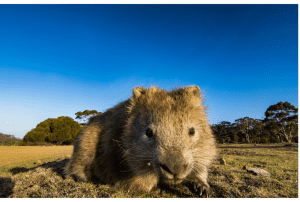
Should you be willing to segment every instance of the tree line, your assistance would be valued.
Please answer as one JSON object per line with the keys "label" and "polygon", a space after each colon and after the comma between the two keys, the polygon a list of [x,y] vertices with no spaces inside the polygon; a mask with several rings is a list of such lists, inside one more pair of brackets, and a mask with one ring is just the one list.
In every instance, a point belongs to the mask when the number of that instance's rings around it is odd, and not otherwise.
{"label": "tree line", "polygon": [[223,121],[217,124],[212,125],[212,129],[216,137],[218,143],[262,143],[297,142],[298,144],[298,108],[297,108],[288,102],[279,102],[276,104],[272,105],[266,110],[264,119],[255,119],[247,117],[241,118],[236,120],[232,123],[227,121]]}
{"label": "tree line", "polygon": [[11,135],[5,134],[0,132],[0,145],[3,146],[20,145],[20,142],[23,140],[18,138],[17,138],[13,135]]}
{"label": "tree line", "polygon": [[[255,119],[247,117],[241,118],[236,120],[232,123],[225,121],[215,124],[211,126],[218,143],[264,143],[293,142],[298,142],[298,108],[296,108],[288,102],[281,102],[270,106],[265,113],[265,118],[261,119]],[[0,145],[55,145],[69,145],[74,144],[75,139],[82,127],[80,124],[69,117],[62,116],[57,118],[50,118],[40,123],[33,129],[24,136],[23,140],[16,138],[12,135],[7,135],[0,132]],[[87,123],[90,117],[102,113],[95,110],[87,110],[75,113],[76,117],[75,119],[80,119],[82,122]]]}

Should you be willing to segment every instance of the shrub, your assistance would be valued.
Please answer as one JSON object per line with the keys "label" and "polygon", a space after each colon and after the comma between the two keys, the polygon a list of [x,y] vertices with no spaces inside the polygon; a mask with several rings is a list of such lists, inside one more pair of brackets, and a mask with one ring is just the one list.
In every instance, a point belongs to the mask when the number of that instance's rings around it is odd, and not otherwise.
{"label": "shrub", "polygon": [[234,134],[234,142],[237,143],[238,143],[239,138],[237,134]]}
{"label": "shrub", "polygon": [[26,142],[23,140],[21,140],[19,144],[19,146],[27,146],[27,142]]}
{"label": "shrub", "polygon": [[266,137],[262,137],[261,139],[261,143],[269,143],[269,139]]}
{"label": "shrub", "polygon": [[62,144],[73,144],[77,135],[79,132],[81,128],[79,124],[71,118],[69,117],[63,117],[63,116],[56,119],[54,119],[50,118],[38,124],[36,128],[28,132],[23,138],[24,142],[48,142],[48,143],[61,145]]}

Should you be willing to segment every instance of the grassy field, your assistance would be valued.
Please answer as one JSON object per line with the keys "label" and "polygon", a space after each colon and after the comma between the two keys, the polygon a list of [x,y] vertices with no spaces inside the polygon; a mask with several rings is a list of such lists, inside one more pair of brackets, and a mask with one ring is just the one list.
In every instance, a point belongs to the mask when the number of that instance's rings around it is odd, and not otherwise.
{"label": "grassy field", "polygon": [[47,162],[55,160],[59,158],[69,158],[71,155],[73,150],[73,146],[48,146],[50,147],[44,146],[0,146],[0,177],[6,177],[11,175],[10,169],[18,167],[30,168],[34,166],[43,162]]}
{"label": "grassy field", "polygon": [[[100,184],[96,182],[80,183],[75,182],[71,179],[65,179],[63,169],[72,153],[73,146],[57,146],[41,147],[37,146],[25,147],[0,147],[0,197],[40,197],[44,198],[51,197],[139,197],[198,197],[190,191],[188,184],[179,185],[175,187],[171,187],[161,184],[154,190],[149,193],[145,192],[129,192],[116,189],[108,185]],[[298,198],[298,144],[286,146],[286,144],[264,144],[260,145],[246,144],[228,144],[226,145],[219,145],[219,156],[212,166],[209,177],[209,183],[211,187],[211,197],[216,198],[225,197],[234,198],[259,197],[261,198],[276,197],[285,198],[287,197]],[[247,172],[244,166],[263,169],[271,173],[271,177],[257,176]],[[219,159],[223,157],[226,161],[226,165],[221,165]]]}

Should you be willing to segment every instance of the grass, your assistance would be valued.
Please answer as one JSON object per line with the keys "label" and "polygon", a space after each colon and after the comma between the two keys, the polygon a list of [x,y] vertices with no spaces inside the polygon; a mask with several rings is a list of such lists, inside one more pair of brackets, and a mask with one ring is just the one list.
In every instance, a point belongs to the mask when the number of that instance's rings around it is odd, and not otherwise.
{"label": "grass", "polygon": [[[261,198],[270,197],[289,197],[298,198],[298,145],[296,144],[288,147],[283,144],[249,145],[232,145],[220,146],[220,158],[223,158],[227,160],[226,166],[215,163],[212,168],[212,175],[210,175],[210,181],[212,189],[214,189],[213,197],[263,197]],[[271,173],[271,177],[256,176],[250,173],[248,173],[246,169],[243,169],[244,166],[263,169]]]}
{"label": "grass", "polygon": [[19,167],[29,168],[41,163],[55,160],[59,158],[70,157],[73,150],[73,146],[49,146],[51,147],[43,146],[0,146],[0,177],[4,177],[11,176],[10,169],[14,168]]}
{"label": "grass", "polygon": [[[113,198],[136,197],[148,197],[153,198],[162,197],[173,198],[198,197],[189,190],[187,185],[179,185],[175,187],[169,187],[165,185],[160,185],[154,190],[150,192],[129,192],[122,190],[118,190],[108,185],[94,182],[82,183],[75,182],[71,179],[65,179],[63,169],[70,157],[73,147],[71,146],[62,146],[42,147],[35,146],[31,147],[0,147],[0,197],[7,197],[11,198],[20,197],[50,198],[55,197],[74,197],[99,198],[106,197]],[[229,144],[227,145],[219,145],[219,158],[214,162],[209,175],[209,183],[211,187],[211,197],[216,198],[223,197],[236,198],[257,197],[261,198],[278,197],[283,198],[287,197],[298,198],[298,145],[288,146],[284,144],[265,144],[261,145],[245,144]],[[243,169],[244,166],[263,169],[271,173],[271,177],[256,176]],[[226,159],[226,165],[221,165],[219,161],[220,157]],[[4,158],[2,154],[11,156]]]}

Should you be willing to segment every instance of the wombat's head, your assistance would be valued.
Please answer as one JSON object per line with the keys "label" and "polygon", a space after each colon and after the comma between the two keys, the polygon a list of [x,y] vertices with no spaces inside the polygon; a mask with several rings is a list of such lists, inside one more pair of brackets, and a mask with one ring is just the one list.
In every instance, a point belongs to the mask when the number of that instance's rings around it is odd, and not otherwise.
{"label": "wombat's head", "polygon": [[201,175],[211,163],[215,154],[215,142],[205,113],[205,109],[202,105],[202,101],[199,87],[195,86],[191,86],[186,88],[179,88],[169,92],[155,87],[147,89],[140,87],[133,88],[133,95],[130,100],[131,104],[128,108],[128,119],[124,135],[122,139],[125,151],[124,156],[132,171],[138,174],[154,173],[166,182],[173,184],[179,183],[186,179],[195,175]]}

